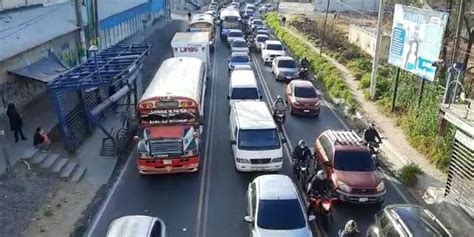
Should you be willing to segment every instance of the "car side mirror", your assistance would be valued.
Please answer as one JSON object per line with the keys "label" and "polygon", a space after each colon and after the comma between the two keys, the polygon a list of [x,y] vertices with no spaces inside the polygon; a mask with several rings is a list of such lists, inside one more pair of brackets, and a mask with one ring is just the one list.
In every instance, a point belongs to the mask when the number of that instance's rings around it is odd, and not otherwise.
{"label": "car side mirror", "polygon": [[200,116],[199,117],[199,123],[200,125],[204,125],[205,119],[203,115],[202,115]]}
{"label": "car side mirror", "polygon": [[309,215],[308,217],[308,221],[310,221],[310,222],[315,220],[316,219],[315,215]]}
{"label": "car side mirror", "polygon": [[261,96],[260,94],[259,99],[262,100],[263,98],[262,94]]}
{"label": "car side mirror", "polygon": [[287,141],[287,139],[286,138],[282,138],[281,141],[282,143],[286,143]]}
{"label": "car side mirror", "polygon": [[235,140],[231,140],[231,144],[234,145],[236,145],[237,144]]}
{"label": "car side mirror", "polygon": [[249,223],[253,223],[254,222],[254,218],[250,216],[246,216],[245,215],[244,220]]}
{"label": "car side mirror", "polygon": [[230,100],[230,96],[227,96],[227,100]]}

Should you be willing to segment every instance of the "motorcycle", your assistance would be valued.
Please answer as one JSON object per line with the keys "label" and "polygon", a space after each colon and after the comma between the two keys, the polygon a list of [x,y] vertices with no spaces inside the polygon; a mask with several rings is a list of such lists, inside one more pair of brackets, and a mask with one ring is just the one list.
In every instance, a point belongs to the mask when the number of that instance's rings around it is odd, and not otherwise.
{"label": "motorcycle", "polygon": [[322,194],[312,195],[309,196],[309,200],[310,206],[309,204],[310,211],[316,215],[321,222],[322,227],[326,229],[327,230],[332,220],[332,202],[338,199],[336,198],[332,198],[329,190],[325,190]]}
{"label": "motorcycle", "polygon": [[373,159],[376,166],[378,167],[379,165],[379,151],[380,147],[379,143],[375,142],[367,142],[367,147]]}
{"label": "motorcycle", "polygon": [[309,80],[309,73],[307,68],[303,67],[301,68],[300,69],[298,75],[299,79],[302,80]]}
{"label": "motorcycle", "polygon": [[298,160],[294,159],[293,162],[294,166],[294,174],[296,179],[300,184],[303,190],[304,188],[305,190],[306,181],[309,174],[309,165],[310,161],[302,162]]}
{"label": "motorcycle", "polygon": [[274,119],[278,126],[281,127],[285,122],[285,111],[279,110],[274,110]]}

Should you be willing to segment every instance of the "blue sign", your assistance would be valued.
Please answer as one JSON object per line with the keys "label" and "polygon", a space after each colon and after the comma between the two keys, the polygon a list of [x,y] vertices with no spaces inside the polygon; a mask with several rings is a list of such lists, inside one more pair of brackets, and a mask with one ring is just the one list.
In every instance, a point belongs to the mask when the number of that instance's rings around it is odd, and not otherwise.
{"label": "blue sign", "polygon": [[422,9],[395,4],[392,34],[388,62],[393,65],[410,72],[423,78],[432,81],[434,80],[436,69],[432,64],[438,60],[442,45],[442,41],[445,28],[447,23],[448,13]]}

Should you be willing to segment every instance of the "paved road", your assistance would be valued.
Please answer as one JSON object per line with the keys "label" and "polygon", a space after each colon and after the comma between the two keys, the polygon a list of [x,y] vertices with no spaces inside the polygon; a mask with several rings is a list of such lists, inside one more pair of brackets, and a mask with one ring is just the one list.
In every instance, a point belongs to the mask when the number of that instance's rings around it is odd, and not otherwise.
{"label": "paved road", "polygon": [[[260,173],[242,174],[235,171],[229,138],[228,119],[228,104],[226,98],[228,87],[228,77],[226,60],[231,51],[217,39],[215,55],[213,57],[213,78],[209,81],[207,95],[206,128],[206,145],[202,164],[199,173],[151,176],[140,176],[137,171],[136,164],[132,154],[126,164],[117,182],[90,227],[91,231],[88,236],[104,236],[109,225],[112,220],[123,215],[142,214],[157,216],[163,219],[167,226],[169,236],[184,237],[192,236],[197,237],[248,236],[248,225],[242,220],[245,213],[245,193],[249,182]],[[344,120],[323,103],[319,119],[288,116],[285,130],[289,143],[285,153],[285,161],[283,169],[277,173],[290,174],[291,170],[288,157],[288,147],[293,146],[299,139],[304,139],[310,143],[325,129],[344,129]],[[356,207],[348,205],[338,204],[335,207],[333,226],[326,232],[316,231],[315,236],[337,236],[337,230],[350,218],[355,219],[360,225],[360,229],[364,233],[374,213],[381,208],[376,206],[362,207]],[[256,72],[259,77],[260,86],[266,100],[270,97],[275,98],[278,93],[283,95],[285,84],[276,82],[268,67],[263,65],[259,55],[255,55],[254,60]],[[400,203],[414,200],[403,198],[400,192],[408,196],[401,186],[395,185],[403,191],[395,189],[392,185],[387,183],[388,192],[385,203]]]}

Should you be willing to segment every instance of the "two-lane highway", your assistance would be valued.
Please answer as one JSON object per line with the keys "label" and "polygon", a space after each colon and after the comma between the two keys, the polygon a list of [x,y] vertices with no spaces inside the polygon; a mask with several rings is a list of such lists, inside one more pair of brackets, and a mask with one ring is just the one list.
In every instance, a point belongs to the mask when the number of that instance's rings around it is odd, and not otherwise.
{"label": "two-lane highway", "polygon": [[[116,183],[110,192],[91,225],[89,235],[94,237],[104,236],[111,221],[119,216],[138,214],[157,216],[165,222],[170,237],[219,237],[248,236],[248,225],[243,219],[246,209],[245,193],[250,181],[262,173],[239,173],[235,169],[229,136],[229,106],[226,98],[228,90],[229,76],[227,70],[227,59],[231,51],[224,43],[216,39],[211,76],[207,83],[205,133],[204,154],[199,173],[145,176],[138,175],[134,154],[131,154]],[[345,129],[344,120],[322,102],[320,118],[308,117],[295,117],[288,115],[284,129],[284,133],[289,142],[285,152],[284,168],[278,173],[291,175],[289,156],[289,149],[302,138],[312,145],[315,138],[326,129]],[[361,231],[365,232],[375,212],[381,208],[380,206],[356,207],[342,204],[336,206],[332,225],[328,233],[317,231],[314,236],[337,236],[337,231],[349,219],[353,219],[360,224]],[[264,94],[264,100],[270,103],[278,94],[283,95],[285,84],[276,82],[268,66],[264,66],[259,54],[253,54],[253,61],[256,74],[259,79],[260,89]],[[388,192],[385,203],[401,203],[405,200],[392,185],[387,183]],[[171,48],[168,53],[171,57]]]}

